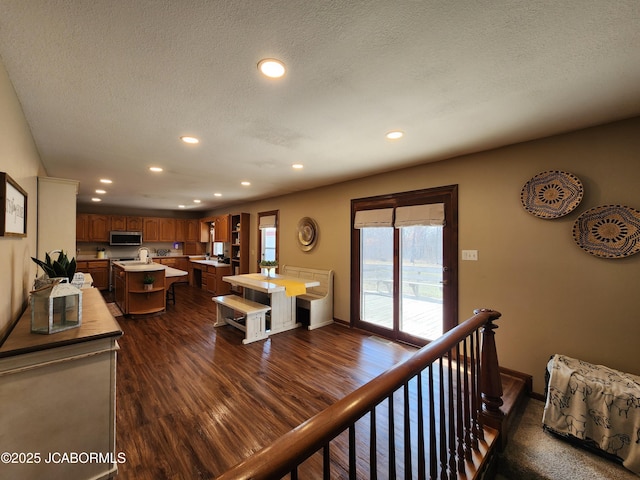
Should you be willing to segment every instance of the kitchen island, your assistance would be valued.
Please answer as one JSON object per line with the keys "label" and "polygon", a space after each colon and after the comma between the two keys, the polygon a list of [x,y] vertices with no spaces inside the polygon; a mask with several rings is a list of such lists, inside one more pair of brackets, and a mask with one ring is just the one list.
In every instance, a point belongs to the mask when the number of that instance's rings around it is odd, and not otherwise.
{"label": "kitchen island", "polygon": [[[157,263],[150,263],[138,261],[114,261],[113,266],[115,301],[124,315],[141,315],[161,312],[166,309],[166,290],[172,283],[188,276],[188,272]],[[144,285],[145,276],[154,276],[154,283],[149,287]]]}
{"label": "kitchen island", "polygon": [[204,290],[214,295],[225,295],[231,293],[231,285],[223,281],[222,277],[227,276],[231,274],[231,268],[230,264],[214,260],[196,259],[190,259],[190,268],[191,272],[190,279],[191,285]]}

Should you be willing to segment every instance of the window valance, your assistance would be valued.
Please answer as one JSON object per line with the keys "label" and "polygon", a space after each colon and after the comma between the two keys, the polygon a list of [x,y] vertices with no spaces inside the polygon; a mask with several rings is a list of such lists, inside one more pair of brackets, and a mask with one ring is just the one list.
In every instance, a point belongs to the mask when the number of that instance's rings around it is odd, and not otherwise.
{"label": "window valance", "polygon": [[384,208],[386,209],[364,210],[356,211],[354,223],[354,228],[356,229],[376,227],[393,227],[393,208]]}
{"label": "window valance", "polygon": [[398,228],[410,226],[440,226],[444,225],[444,203],[438,203],[436,204],[428,204],[397,207],[395,213],[395,221],[394,226]]}
{"label": "window valance", "polygon": [[269,215],[265,216],[261,216],[259,222],[259,229],[274,228],[276,228],[277,219],[276,215]]}

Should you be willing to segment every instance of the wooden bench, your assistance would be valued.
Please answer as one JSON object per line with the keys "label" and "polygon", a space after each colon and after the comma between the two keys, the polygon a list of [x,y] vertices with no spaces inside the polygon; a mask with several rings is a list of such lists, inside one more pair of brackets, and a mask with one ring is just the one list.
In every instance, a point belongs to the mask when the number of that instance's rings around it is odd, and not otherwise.
{"label": "wooden bench", "polygon": [[266,329],[266,313],[271,310],[270,306],[259,303],[234,295],[215,296],[211,299],[217,304],[217,319],[214,325],[216,327],[228,324],[233,326],[245,332],[245,339],[243,339],[243,344],[265,339],[269,336]]}
{"label": "wooden bench", "polygon": [[333,270],[323,270],[287,265],[282,266],[282,275],[292,277],[308,279],[312,279],[319,282],[319,286],[312,287],[308,288],[306,294],[296,296],[297,307],[309,311],[309,324],[308,329],[311,330],[333,323],[333,280],[334,274]]}

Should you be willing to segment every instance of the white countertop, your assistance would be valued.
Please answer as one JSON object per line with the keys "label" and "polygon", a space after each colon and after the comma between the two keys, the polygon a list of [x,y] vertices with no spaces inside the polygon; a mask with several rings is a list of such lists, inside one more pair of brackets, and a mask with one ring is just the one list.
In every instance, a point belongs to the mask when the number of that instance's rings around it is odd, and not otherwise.
{"label": "white countertop", "polygon": [[114,261],[113,264],[123,268],[127,272],[138,272],[155,271],[166,270],[167,267],[164,265],[156,263],[150,263],[142,262],[135,260],[133,261]]}
{"label": "white countertop", "polygon": [[197,260],[191,259],[190,262],[195,263],[212,266],[219,267],[223,267],[230,266],[230,264],[228,263],[224,263],[214,260]]}
{"label": "white countertop", "polygon": [[165,278],[180,277],[189,275],[188,274],[188,272],[171,267],[167,266],[165,266]]}

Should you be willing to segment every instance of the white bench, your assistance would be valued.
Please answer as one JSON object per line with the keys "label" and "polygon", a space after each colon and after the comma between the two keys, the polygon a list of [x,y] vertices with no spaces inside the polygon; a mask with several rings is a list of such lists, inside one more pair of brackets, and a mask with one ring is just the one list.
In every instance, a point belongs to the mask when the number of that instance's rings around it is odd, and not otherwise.
{"label": "white bench", "polygon": [[308,329],[311,330],[333,323],[333,280],[334,274],[333,270],[323,270],[287,265],[282,266],[282,275],[292,277],[317,280],[321,285],[308,288],[306,294],[296,296],[297,307],[304,309],[309,311],[309,324]]}
{"label": "white bench", "polygon": [[[262,304],[234,295],[212,297],[212,299],[217,305],[217,320],[214,326],[216,327],[228,324],[233,326],[245,332],[244,344],[268,338],[268,334],[266,330],[266,312],[272,310],[270,306]],[[235,315],[238,313],[242,315]]]}

